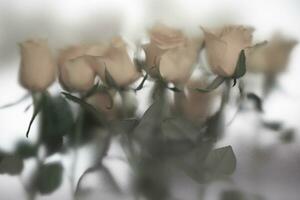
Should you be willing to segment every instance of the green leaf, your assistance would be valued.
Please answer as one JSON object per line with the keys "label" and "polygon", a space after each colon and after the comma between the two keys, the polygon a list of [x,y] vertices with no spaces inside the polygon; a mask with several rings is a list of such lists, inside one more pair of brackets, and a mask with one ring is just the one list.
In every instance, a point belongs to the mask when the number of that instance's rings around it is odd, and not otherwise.
{"label": "green leaf", "polygon": [[165,139],[172,140],[183,140],[196,141],[200,134],[200,131],[189,121],[182,118],[176,117],[178,118],[173,118],[165,120],[162,123],[162,132]]}
{"label": "green leaf", "polygon": [[222,110],[220,110],[217,112],[206,121],[206,126],[207,128],[205,132],[205,136],[212,140],[216,141],[219,136],[223,133],[224,129],[224,120]]}
{"label": "green leaf", "polygon": [[102,121],[105,119],[99,114],[102,114],[98,111],[91,105],[87,103],[83,100],[82,99],[65,92],[62,92],[63,95],[69,100],[74,102],[78,104],[84,109],[88,112],[92,114],[97,120]]}
{"label": "green leaf", "polygon": [[213,80],[214,81],[205,88],[196,88],[195,90],[199,92],[210,92],[218,88],[226,79],[226,78],[219,76],[218,76]]}
{"label": "green leaf", "polygon": [[44,120],[43,121],[44,125],[43,134],[49,135],[53,135],[54,134],[60,136],[62,136],[68,134],[71,130],[73,126],[74,121],[73,119],[73,115],[70,106],[66,100],[60,96],[55,97],[53,98],[49,96],[48,96],[46,100],[44,101],[43,110],[43,115]]}
{"label": "green leaf", "polygon": [[226,176],[231,174],[235,171],[236,165],[236,158],[233,151],[231,146],[228,146],[224,147],[212,150],[208,155],[205,162],[206,169],[208,169],[212,177],[215,178]]}
{"label": "green leaf", "polygon": [[[82,183],[87,176],[88,178],[88,175],[93,174],[100,178],[101,180],[101,182],[105,182],[107,184],[103,185],[104,189],[103,188],[102,193],[105,197],[109,197],[110,194],[119,194],[121,193],[121,189],[120,189],[118,184],[113,176],[110,171],[110,170],[101,164],[97,163],[97,164],[91,167],[87,168],[79,178],[75,190],[75,196],[80,197],[89,191],[85,191],[82,187]],[[106,198],[109,199],[111,198]]]}
{"label": "green leaf", "polygon": [[24,164],[23,165],[23,161],[19,156],[15,155],[2,155],[1,157],[2,157],[0,164],[0,174],[18,175],[19,174],[22,172]]}
{"label": "green leaf", "polygon": [[42,93],[42,96],[39,98],[37,98],[34,94],[33,97],[34,105],[34,109],[32,117],[29,123],[28,128],[26,132],[26,135],[27,139],[30,132],[31,127],[36,117],[41,110],[42,108],[44,98]]}
{"label": "green leaf", "polygon": [[281,134],[280,138],[284,143],[288,143],[292,142],[295,138],[295,130],[293,129],[286,129],[288,130],[284,130]]}
{"label": "green leaf", "polygon": [[109,72],[105,66],[105,80],[108,86],[114,88],[118,89],[119,87],[115,80],[114,80],[112,76]]}
{"label": "green leaf", "polygon": [[282,129],[283,128],[283,124],[280,122],[275,121],[273,122],[263,121],[263,123],[264,127],[274,131],[278,131]]}
{"label": "green leaf", "polygon": [[37,190],[42,194],[48,194],[53,192],[57,189],[58,189],[62,182],[63,176],[62,178],[63,172],[63,168],[61,164],[62,163],[56,162],[55,163],[51,163],[42,165],[38,173],[37,180]]}
{"label": "green leaf", "polygon": [[51,97],[50,95],[44,95],[43,103],[41,113],[41,136],[40,134],[41,141],[46,147],[49,155],[58,152],[61,148],[63,144],[63,137],[71,132],[73,128],[74,122],[72,112],[70,106],[66,100],[62,97],[60,95],[55,97]]}
{"label": "green leaf", "polygon": [[238,79],[239,78],[240,78],[245,75],[246,71],[246,58],[244,50],[241,50],[236,66],[234,74],[232,78]]}
{"label": "green leaf", "polygon": [[260,112],[263,112],[263,104],[261,98],[256,95],[257,94],[251,93],[247,93],[247,98],[253,101],[255,105],[256,110]]}
{"label": "green leaf", "polygon": [[109,128],[110,126],[111,131],[115,134],[125,133],[126,134],[130,134],[134,129],[137,125],[138,124],[138,120],[136,119],[123,119],[125,120],[120,120],[111,122]]}
{"label": "green leaf", "polygon": [[219,199],[224,200],[245,200],[245,197],[242,192],[241,192],[237,190],[226,190],[228,191],[223,191],[221,194],[221,198]]}
{"label": "green leaf", "polygon": [[143,78],[141,82],[138,86],[138,87],[134,89],[135,92],[141,90],[143,88],[144,84],[148,77],[148,74],[146,74]]}
{"label": "green leaf", "polygon": [[162,106],[161,101],[157,100],[146,110],[138,125],[136,127],[133,132],[133,135],[144,141],[146,141],[152,137],[153,137],[156,132],[155,131],[160,125],[160,123],[162,119]]}
{"label": "green leaf", "polygon": [[17,143],[16,147],[16,151],[17,155],[21,157],[23,159],[25,159],[36,156],[37,150],[37,146],[26,141],[21,141]]}

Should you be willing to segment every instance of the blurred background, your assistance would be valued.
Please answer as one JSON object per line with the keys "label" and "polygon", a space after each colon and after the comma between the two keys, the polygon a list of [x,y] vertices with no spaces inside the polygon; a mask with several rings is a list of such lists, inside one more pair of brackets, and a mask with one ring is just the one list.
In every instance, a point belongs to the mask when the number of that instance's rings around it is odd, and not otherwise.
{"label": "blurred background", "polygon": [[[18,85],[18,69],[20,60],[18,43],[30,38],[41,37],[48,38],[51,47],[60,49],[72,43],[100,41],[115,35],[123,35],[128,41],[135,42],[144,36],[146,29],[156,22],[163,22],[182,29],[193,34],[203,34],[198,26],[209,27],[221,26],[225,24],[238,24],[249,25],[255,28],[254,41],[261,41],[269,39],[274,32],[280,32],[287,37],[300,41],[300,2],[296,0],[278,0],[266,1],[254,0],[250,1],[242,0],[110,0],[39,0],[0,0],[0,88],[1,94],[0,105],[13,101],[25,94],[25,90]],[[239,113],[227,128],[225,137],[217,145],[232,145],[237,157],[237,169],[233,176],[234,184],[224,186],[221,181],[210,185],[205,195],[208,200],[218,199],[219,192],[226,187],[236,187],[249,194],[258,194],[268,200],[298,200],[300,195],[300,144],[299,139],[300,121],[300,92],[299,87],[300,67],[300,48],[298,44],[291,54],[287,70],[280,74],[276,87],[264,101],[264,113],[258,113],[254,111]],[[13,149],[16,139],[25,138],[25,132],[32,112],[24,112],[24,108],[30,103],[26,101],[14,107],[0,111],[0,148],[9,151]],[[1,199],[8,200],[23,199],[24,193],[19,178],[6,175],[0,175],[0,191]],[[282,141],[276,131],[264,127],[259,123],[263,120],[274,122],[280,121],[287,127],[293,129],[295,133],[293,140],[287,143]],[[126,172],[126,168],[119,163],[109,163],[113,173],[120,185],[126,188]],[[39,197],[39,199],[71,199],[69,192],[69,184],[64,182],[59,190],[48,196]],[[261,77],[248,75],[244,78],[248,81],[247,89],[262,97],[263,93],[260,88]],[[188,194],[197,188],[189,187],[191,180],[183,180],[182,194]],[[140,110],[144,111],[147,106],[147,102],[143,101],[145,94],[140,92]],[[235,114],[236,108],[228,108],[228,122]],[[186,195],[183,199],[196,199],[191,195]],[[58,86],[54,85],[51,89],[57,90]],[[38,127],[34,124],[33,133]]]}

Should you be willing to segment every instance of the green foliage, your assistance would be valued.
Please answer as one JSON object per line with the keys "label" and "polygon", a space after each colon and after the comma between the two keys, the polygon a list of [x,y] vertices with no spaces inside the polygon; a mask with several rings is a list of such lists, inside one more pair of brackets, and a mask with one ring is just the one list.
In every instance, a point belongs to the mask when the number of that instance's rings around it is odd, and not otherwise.
{"label": "green foliage", "polygon": [[137,125],[138,123],[138,119],[133,118],[133,119],[116,120],[111,122],[110,123],[109,127],[111,132],[111,134],[115,134],[115,135],[120,133],[129,134],[132,132]]}
{"label": "green foliage", "polygon": [[107,69],[106,67],[105,70],[105,81],[108,86],[112,88],[119,89],[119,87],[115,80],[114,80],[112,76]]}
{"label": "green foliage", "polygon": [[63,168],[61,164],[62,163],[56,162],[55,163],[43,164],[40,168],[39,173],[38,171],[36,186],[38,191],[42,194],[48,194],[53,192],[61,185],[63,176]]}
{"label": "green foliage", "polygon": [[26,133],[26,137],[28,137],[30,132],[31,127],[34,121],[38,114],[41,110],[43,105],[43,97],[42,95],[44,94],[32,94],[33,101],[34,105],[34,109],[33,114],[29,123],[28,129],[27,129]]}
{"label": "green foliage", "polygon": [[135,92],[141,90],[143,88],[144,84],[148,77],[148,74],[146,74],[143,78],[141,82],[137,87],[137,88],[134,89]]}
{"label": "green foliage", "polygon": [[224,191],[222,192],[220,200],[246,200],[244,194],[241,192],[237,190],[226,190],[228,191]]}
{"label": "green foliage", "polygon": [[236,66],[235,71],[232,78],[236,79],[240,78],[245,75],[246,71],[246,60],[245,51],[243,50],[241,50]]}
{"label": "green foliage", "polygon": [[23,141],[21,141],[17,143],[16,148],[16,154],[22,158],[23,159],[25,159],[36,156],[37,152],[37,145],[31,144],[29,142]]}
{"label": "green foliage", "polygon": [[0,152],[0,174],[18,175],[19,174],[22,172],[24,164],[23,165],[23,160],[17,155],[5,154],[1,154]]}
{"label": "green foliage", "polygon": [[236,166],[236,158],[231,146],[227,146],[221,148],[215,149],[209,153],[207,157],[205,162],[205,166],[209,173],[209,175],[212,179],[225,177],[232,174],[235,170]]}
{"label": "green foliage", "polygon": [[260,112],[263,112],[263,105],[262,101],[260,97],[253,93],[247,93],[247,98],[253,101],[255,105],[256,110]]}
{"label": "green foliage", "polygon": [[63,143],[63,137],[71,132],[74,124],[74,122],[70,106],[65,99],[60,96],[54,97],[48,96],[50,95],[45,95],[43,101],[42,109],[41,128],[40,139],[42,143],[46,145],[49,154],[59,151],[62,147]]}
{"label": "green foliage", "polygon": [[91,105],[84,101],[84,99],[79,98],[71,94],[66,92],[62,92],[63,95],[69,100],[78,104],[85,110],[90,113],[97,119],[100,121],[104,121],[104,118],[98,110]]}
{"label": "green foliage", "polygon": [[218,76],[205,88],[196,88],[195,90],[199,92],[210,92],[218,88],[226,79],[226,78],[219,76]]}
{"label": "green foliage", "polygon": [[175,118],[171,118],[167,119],[162,122],[162,133],[164,138],[168,140],[176,140],[180,141],[185,140],[193,141],[197,141],[199,136],[199,129],[194,124],[187,120],[181,117],[177,117]]}
{"label": "green foliage", "polygon": [[288,143],[292,142],[295,138],[295,130],[293,129],[289,129],[285,130],[281,133],[280,138],[284,143]]}

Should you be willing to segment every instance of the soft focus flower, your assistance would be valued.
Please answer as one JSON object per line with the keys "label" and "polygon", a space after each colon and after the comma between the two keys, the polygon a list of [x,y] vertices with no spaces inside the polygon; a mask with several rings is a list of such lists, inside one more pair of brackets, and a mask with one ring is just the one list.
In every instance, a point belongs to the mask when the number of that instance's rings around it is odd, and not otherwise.
{"label": "soft focus flower", "polygon": [[70,91],[84,92],[89,90],[89,89],[93,87],[96,74],[95,73],[91,66],[92,64],[90,59],[86,56],[81,56],[64,62],[62,66],[60,66],[60,81],[64,88]]}
{"label": "soft focus flower", "polygon": [[40,92],[45,90],[55,81],[56,75],[57,67],[53,58],[50,50],[48,46],[47,40],[38,39],[36,40],[29,40],[24,42],[20,44],[21,56],[21,62],[19,75],[20,77],[20,82],[22,86],[31,91],[36,92]]}
{"label": "soft focus flower", "polygon": [[58,62],[58,66],[60,67],[62,66],[68,61],[82,56],[85,55],[85,54],[88,49],[88,45],[74,45],[76,46],[71,46],[67,48],[60,51],[59,54],[57,61]]}
{"label": "soft focus flower", "polygon": [[213,114],[215,104],[215,100],[217,99],[219,92],[218,90],[213,91],[209,93],[204,93],[195,91],[194,88],[200,88],[205,86],[204,81],[194,80],[190,80],[187,84],[187,89],[188,89],[186,93],[182,92],[178,93],[174,93],[174,99],[175,109],[180,112],[183,116],[190,120],[194,122],[202,122],[204,121]]}
{"label": "soft focus flower", "polygon": [[93,86],[96,74],[95,75],[93,64],[95,64],[93,60],[90,56],[102,56],[106,49],[107,49],[107,45],[103,44],[83,44],[81,45],[77,45],[69,47],[61,51],[58,58],[58,64],[60,73],[59,76],[60,82],[64,88],[70,91],[85,92]]}
{"label": "soft focus flower", "polygon": [[191,75],[194,64],[197,62],[198,57],[199,49],[201,45],[201,40],[199,39],[194,39],[192,40],[187,40],[184,45],[170,50],[165,53],[161,58],[159,65],[159,71],[163,78],[170,82],[177,84],[182,84],[187,82]]}
{"label": "soft focus flower", "polygon": [[87,99],[87,103],[88,103],[94,107],[95,109],[104,114],[105,117],[110,120],[114,119],[117,117],[118,113],[117,105],[112,105],[112,103],[115,104],[115,103],[111,101],[114,101],[115,91],[112,90],[105,92],[98,92]]}
{"label": "soft focus flower", "polygon": [[123,87],[127,86],[137,80],[141,75],[138,71],[133,62],[130,58],[127,51],[126,44],[122,38],[118,37],[113,39],[107,48],[106,48],[101,56],[96,57],[96,61],[97,63],[94,68],[96,72],[100,77],[102,81],[105,81],[105,69],[108,71],[118,86]]}
{"label": "soft focus flower", "polygon": [[205,45],[208,61],[212,71],[217,75],[225,77],[229,77],[233,75],[235,71],[240,52],[244,49],[252,45],[252,34],[253,30],[252,28],[248,28],[241,26],[227,26],[222,29],[219,34],[214,34],[207,31],[203,29],[205,38]]}
{"label": "soft focus flower", "polygon": [[273,74],[279,73],[286,69],[291,51],[297,43],[297,41],[285,38],[282,35],[278,34],[274,34],[270,41],[269,40],[267,44],[260,47],[254,48],[249,50],[249,55],[247,61],[247,66],[250,72],[260,72],[272,75]]}
{"label": "soft focus flower", "polygon": [[145,51],[146,55],[146,71],[153,77],[157,77],[160,73],[163,78],[170,82],[176,83],[185,83],[189,78],[191,74],[193,66],[196,63],[200,46],[202,41],[198,38],[188,38],[179,30],[172,28],[166,26],[159,23],[150,30],[150,43],[144,46]]}

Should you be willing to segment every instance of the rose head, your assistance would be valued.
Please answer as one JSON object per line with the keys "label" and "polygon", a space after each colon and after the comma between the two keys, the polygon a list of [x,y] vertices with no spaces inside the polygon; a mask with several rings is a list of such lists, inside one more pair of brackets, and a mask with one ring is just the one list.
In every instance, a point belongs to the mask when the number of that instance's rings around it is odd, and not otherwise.
{"label": "rose head", "polygon": [[202,42],[200,38],[189,38],[183,34],[180,30],[176,29],[160,24],[153,26],[149,33],[150,35],[150,43],[144,46],[145,54],[146,52],[146,70],[153,78],[157,78],[161,75],[164,79],[170,82],[177,84],[181,84],[186,82],[189,78],[191,74],[193,66],[196,63],[200,46]]}
{"label": "rose head", "polygon": [[53,58],[50,50],[48,46],[47,40],[38,39],[34,40],[28,40],[20,44],[21,61],[19,75],[19,79],[22,86],[27,89],[33,92],[40,92],[45,90],[55,81],[56,75],[57,67]]}
{"label": "rose head", "polygon": [[297,41],[290,39],[286,38],[279,34],[274,34],[270,41],[265,45],[252,49],[249,50],[249,58],[247,61],[247,65],[250,71],[255,72],[260,72],[268,74],[276,74],[281,72],[286,69],[291,51],[295,46],[297,43]]}
{"label": "rose head", "polygon": [[230,77],[234,74],[236,67],[237,62],[241,51],[252,45],[252,36],[253,30],[252,28],[248,28],[241,26],[227,26],[222,29],[219,34],[214,34],[207,31],[203,29],[204,33],[205,41],[205,47],[207,55],[208,62],[213,73],[223,77]]}

